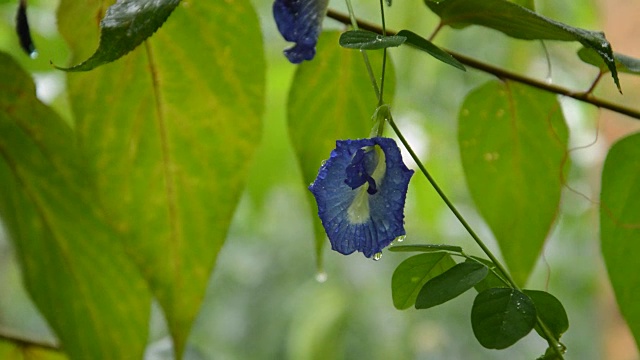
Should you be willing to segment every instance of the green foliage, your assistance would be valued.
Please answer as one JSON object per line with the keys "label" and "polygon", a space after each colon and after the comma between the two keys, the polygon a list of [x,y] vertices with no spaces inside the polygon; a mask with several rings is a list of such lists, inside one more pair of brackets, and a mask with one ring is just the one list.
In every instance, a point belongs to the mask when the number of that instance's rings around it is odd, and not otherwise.
{"label": "green foliage", "polygon": [[602,32],[592,31],[574,27],[542,16],[526,8],[505,0],[445,0],[439,1],[425,0],[426,5],[441,18],[441,24],[459,28],[465,27],[469,25],[479,25],[500,31],[511,37],[528,40],[545,40],[578,41],[584,46],[597,52],[611,72],[615,83],[620,91],[620,86],[613,54],[612,48]]}
{"label": "green foliage", "polygon": [[627,259],[640,251],[640,205],[637,201],[640,197],[640,188],[637,183],[640,176],[640,134],[636,133],[621,140],[614,144],[607,155],[602,173],[602,187],[600,197],[600,226],[601,248],[606,265],[610,281],[616,296],[617,303],[635,338],[636,342],[640,347],[640,308],[637,301],[640,296],[640,275],[637,262]]}
{"label": "green foliage", "polygon": [[[65,79],[64,94],[50,107],[38,100],[30,73],[53,71],[47,60],[30,62],[0,52],[0,238],[5,229],[14,247],[28,293],[59,341],[61,349],[6,336],[0,315],[0,358],[70,359],[139,359],[155,336],[151,303],[156,300],[164,316],[176,358],[201,356],[202,348],[222,346],[215,357],[232,357],[224,338],[211,345],[208,338],[186,341],[197,319],[214,268],[249,176],[265,195],[283,175],[264,164],[250,168],[262,136],[274,133],[262,130],[267,62],[263,54],[263,37],[271,42],[272,23],[260,24],[250,0],[218,1],[155,0],[85,1],[62,0],[58,9],[58,27],[69,47],[72,66],[54,74]],[[361,22],[364,30],[328,31],[321,34],[314,60],[297,65],[286,103],[287,127],[293,153],[301,170],[304,191],[339,140],[385,135],[394,130],[416,165],[445,205],[428,207],[433,215],[418,211],[410,190],[408,225],[428,231],[431,238],[446,234],[445,244],[412,244],[392,246],[390,252],[419,252],[401,262],[392,274],[391,289],[395,309],[425,309],[440,305],[474,288],[479,293],[471,306],[471,328],[480,345],[492,350],[509,348],[533,330],[549,344],[541,359],[562,359],[566,347],[558,341],[569,328],[568,312],[558,298],[545,291],[524,290],[556,218],[572,222],[574,214],[559,217],[562,188],[578,167],[569,168],[568,131],[556,92],[639,118],[639,112],[598,102],[592,93],[582,96],[448,52],[430,41],[444,25],[459,29],[478,24],[516,39],[569,41],[583,44],[578,57],[601,70],[593,84],[609,71],[620,90],[618,73],[640,74],[640,60],[613,52],[603,33],[575,27],[538,15],[532,0],[424,0],[441,21],[429,41],[411,30],[391,31]],[[225,334],[235,332],[239,342],[270,343],[269,358],[322,359],[351,355],[350,327],[372,328],[372,315],[365,322],[352,312],[380,300],[361,295],[363,286],[383,277],[363,281],[365,264],[343,260],[344,273],[334,278],[358,296],[347,296],[335,283],[281,287],[285,273],[296,272],[284,254],[275,271],[247,252],[230,262],[251,263],[228,283],[216,279],[209,291],[219,297],[242,282],[255,282],[249,303],[227,296],[220,312],[233,320],[217,316]],[[602,174],[600,217],[601,250],[620,310],[640,347],[640,277],[633,259],[640,235],[639,179],[640,133],[617,142],[609,151]],[[401,45],[408,45],[458,69],[476,68],[499,77],[471,90],[434,71],[418,79],[392,104],[400,127],[429,129],[429,136],[400,132],[390,113],[396,85],[391,56],[406,55]],[[457,166],[442,145],[459,148],[461,165],[471,198],[496,240],[502,256],[494,256],[473,228],[480,220],[466,215],[474,210],[455,206],[470,202],[465,192],[447,197],[410,145],[425,145],[430,164],[447,173]],[[446,205],[485,257],[472,256],[448,223],[439,230],[423,225],[425,215],[436,219]],[[453,131],[446,104],[419,121],[398,106],[440,106],[438,99],[457,105],[465,92],[457,121],[457,142],[446,139]],[[386,346],[380,358],[417,356],[409,343],[424,342],[420,329],[387,330],[386,317],[382,329],[410,335],[411,342]],[[37,46],[59,66],[67,51],[36,30]],[[324,229],[311,205],[317,270],[323,270]],[[268,312],[277,323],[243,333],[234,319],[255,317]],[[249,309],[274,287],[287,294],[265,309]],[[271,217],[285,217],[297,209],[288,192],[285,197],[287,210],[267,208]],[[258,227],[252,211],[243,210],[237,216],[239,227]],[[398,63],[405,79],[424,70],[403,58]],[[399,312],[416,323],[445,311],[443,306],[438,312]],[[301,225],[292,220],[279,234],[290,230],[302,244],[306,241]],[[455,73],[461,83],[477,84],[474,73]],[[264,234],[231,228],[237,239]],[[17,43],[7,47],[5,31],[0,31],[0,48],[17,48]],[[271,153],[258,159],[287,162]],[[268,63],[279,73],[284,73],[284,65]],[[457,178],[445,187],[457,191]],[[280,138],[283,154],[290,144]],[[234,306],[244,311],[230,316]],[[286,336],[273,329],[288,328]]]}
{"label": "green foliage", "polygon": [[446,302],[460,295],[473,287],[487,276],[488,268],[482,264],[477,262],[463,262],[456,265],[439,275],[429,280],[422,288],[418,294],[415,305],[416,309],[426,309]]}
{"label": "green foliage", "polygon": [[[567,314],[561,302],[555,297],[548,292],[535,290],[525,290],[522,292],[527,295],[533,302],[536,308],[536,313],[556,339],[559,340],[563,333],[567,331],[569,327],[569,323]],[[544,336],[543,331],[538,325],[534,329],[542,336]]]}
{"label": "green foliage", "polygon": [[67,71],[87,71],[99,66],[115,61],[133,50],[159,29],[179,4],[181,0],[123,0],[116,3],[109,8],[100,22],[100,43],[98,48],[92,56],[81,63],[68,68],[58,67],[59,69]]}
{"label": "green foliage", "polygon": [[427,282],[455,266],[455,263],[449,254],[441,252],[432,252],[413,256],[403,261],[396,269],[393,274],[392,281],[392,293],[394,306],[399,310],[403,310],[413,306],[420,291]]}
{"label": "green foliage", "polygon": [[[640,59],[635,58],[614,52],[613,54],[615,61],[617,71],[623,73],[636,74],[640,74]],[[603,72],[610,71],[607,66],[593,49],[583,47],[578,51],[578,55],[581,60],[597,67]]]}
{"label": "green foliage", "polygon": [[104,212],[98,207],[84,172],[72,130],[53,112],[36,99],[34,87],[28,75],[7,55],[0,53],[0,183],[4,184],[0,196],[0,214],[12,237],[22,264],[26,286],[33,300],[60,338],[71,358],[84,359],[140,358],[145,350],[151,299],[142,277],[126,255],[115,231],[111,228]]}
{"label": "green foliage", "polygon": [[518,290],[507,288],[492,288],[479,293],[474,302],[471,314],[471,321],[474,334],[482,346],[491,349],[503,349],[510,346],[529,333],[533,329],[536,319],[536,309],[531,299],[526,295]]}
{"label": "green foliage", "polygon": [[521,286],[525,284],[536,261],[555,217],[559,205],[568,136],[567,130],[559,103],[554,96],[516,83],[492,81],[468,94],[460,111],[458,137],[463,167],[470,192],[480,212],[492,230],[515,280]]}
{"label": "green foliage", "polygon": [[351,30],[353,31],[348,31],[341,34],[339,39],[339,43],[342,47],[354,49],[373,50],[400,46],[408,39],[403,36],[385,36],[374,33],[370,31],[362,30]]}

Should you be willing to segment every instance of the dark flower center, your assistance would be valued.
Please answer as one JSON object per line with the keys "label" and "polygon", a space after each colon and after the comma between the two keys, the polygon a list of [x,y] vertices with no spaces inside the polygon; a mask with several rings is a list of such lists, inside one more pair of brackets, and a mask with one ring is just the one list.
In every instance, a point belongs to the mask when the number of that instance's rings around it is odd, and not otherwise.
{"label": "dark flower center", "polygon": [[353,189],[355,189],[367,183],[369,184],[367,190],[368,194],[372,195],[377,193],[377,186],[375,181],[370,174],[375,169],[376,155],[374,149],[369,149],[361,148],[356,151],[350,163],[346,169],[346,176],[345,183]]}

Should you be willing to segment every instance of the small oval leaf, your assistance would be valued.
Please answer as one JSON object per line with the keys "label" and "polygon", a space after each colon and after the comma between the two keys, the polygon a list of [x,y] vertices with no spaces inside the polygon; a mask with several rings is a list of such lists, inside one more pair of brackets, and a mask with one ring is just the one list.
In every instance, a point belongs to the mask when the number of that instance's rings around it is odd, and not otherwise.
{"label": "small oval leaf", "polygon": [[443,273],[448,269],[454,266],[455,263],[449,254],[440,252],[441,253],[429,253],[417,255],[409,258],[402,262],[396,269],[392,277],[392,294],[394,306],[399,310],[403,310],[412,306],[415,302],[420,290],[427,281]]}
{"label": "small oval leaf", "polygon": [[440,275],[428,281],[421,289],[417,297],[415,307],[418,309],[425,309],[439,305],[448,301],[464,293],[486,277],[488,272],[488,268],[482,264],[475,262],[464,262],[456,265]]}
{"label": "small oval leaf", "polygon": [[363,49],[370,50],[381,49],[391,47],[396,47],[402,45],[407,39],[406,37],[397,35],[391,36],[385,36],[370,31],[362,30],[352,30],[341,34],[339,41],[339,43],[342,47],[354,49]]}
{"label": "small oval leaf", "polygon": [[[536,308],[536,312],[539,318],[552,333],[556,340],[559,340],[563,333],[567,332],[569,325],[568,316],[561,302],[555,297],[548,292],[535,290],[523,290],[524,293],[531,298]],[[535,329],[541,337],[545,337],[540,328],[536,325]]]}
{"label": "small oval leaf", "polygon": [[503,349],[512,345],[531,331],[536,321],[536,309],[531,299],[520,291],[510,288],[492,288],[479,293],[474,302],[471,315],[472,328],[475,336],[481,345],[490,349]]}

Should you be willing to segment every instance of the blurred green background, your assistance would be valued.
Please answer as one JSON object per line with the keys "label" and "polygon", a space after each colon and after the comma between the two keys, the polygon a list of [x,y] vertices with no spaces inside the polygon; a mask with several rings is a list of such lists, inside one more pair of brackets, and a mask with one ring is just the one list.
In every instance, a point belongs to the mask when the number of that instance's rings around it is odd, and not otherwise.
{"label": "blurred green background", "polygon": [[[398,311],[392,306],[390,282],[394,268],[409,255],[386,252],[377,263],[358,254],[346,257],[325,249],[323,273],[316,269],[311,219],[303,182],[287,136],[286,119],[286,98],[295,67],[287,62],[281,51],[288,46],[277,32],[271,16],[271,1],[252,1],[261,17],[268,69],[263,141],[255,158],[253,170],[210,281],[208,291],[189,341],[186,359],[534,359],[547,347],[534,332],[505,352],[483,349],[474,339],[469,320],[472,291],[436,309]],[[613,300],[599,251],[596,204],[601,162],[613,137],[607,129],[628,129],[632,121],[612,118],[576,101],[561,99],[571,134],[570,147],[590,146],[571,151],[571,164],[567,184],[576,191],[564,190],[560,213],[528,287],[547,290],[561,299],[569,315],[570,329],[562,339],[569,349],[566,359],[638,359],[638,354]],[[397,123],[440,184],[493,250],[497,249],[490,232],[476,212],[466,189],[458,152],[456,128],[457,111],[467,91],[492,77],[473,70],[464,73],[410,49],[400,48],[391,51],[397,77],[396,95],[392,105]],[[577,44],[546,43],[549,59],[541,43],[516,41],[490,30],[475,27],[460,31],[443,29],[436,39],[436,44],[518,72],[580,90],[587,89],[598,72],[576,58]],[[72,118],[65,100],[64,73],[53,71],[48,61],[63,65],[70,55],[56,29],[56,1],[30,0],[28,14],[40,56],[33,61],[20,51],[13,29],[17,1],[0,0],[0,50],[10,53],[34,75],[40,99],[54,107],[72,124]],[[459,245],[472,254],[479,254],[475,245],[422,177],[416,174],[410,186],[406,211],[407,243],[443,243]],[[0,331],[40,340],[53,341],[53,335],[23,289],[19,269],[10,244],[0,226]],[[605,1],[587,0],[564,2],[546,0],[535,2],[542,14],[578,27],[611,30],[605,17],[619,15],[606,13]],[[398,30],[404,27],[427,37],[437,25],[437,18],[419,1],[396,1],[387,11],[387,27]],[[171,359],[171,346],[160,310],[154,307],[147,359]],[[640,84],[622,75],[624,98],[617,95],[610,79],[605,78],[595,94],[623,103],[640,93]],[[378,2],[360,0],[353,3],[359,17],[378,22]],[[328,18],[324,28],[345,29],[342,25]],[[342,11],[347,8],[341,1],[331,1],[330,6]],[[615,50],[637,56],[631,49],[621,49],[612,41]]]}

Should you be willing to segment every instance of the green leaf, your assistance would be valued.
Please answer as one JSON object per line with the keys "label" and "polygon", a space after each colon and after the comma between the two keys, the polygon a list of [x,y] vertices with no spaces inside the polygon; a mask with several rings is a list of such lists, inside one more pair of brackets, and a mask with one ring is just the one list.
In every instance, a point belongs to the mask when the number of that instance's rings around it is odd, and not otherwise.
{"label": "green leaf", "polygon": [[342,33],[339,39],[339,44],[344,48],[373,50],[378,49],[382,49],[390,47],[396,47],[402,45],[407,40],[406,37],[397,35],[391,36],[386,36],[365,30],[353,30]]}
{"label": "green leaf", "polygon": [[635,256],[640,252],[640,206],[640,194],[640,132],[624,138],[613,145],[607,155],[602,173],[602,181],[600,199],[600,232],[602,252],[611,284],[620,310],[630,328],[638,346],[640,347],[640,308],[637,303],[640,296],[640,274]]}
{"label": "green leaf", "polygon": [[[640,74],[640,59],[635,58],[614,52],[613,55],[615,59],[616,67],[619,72],[627,73],[636,75]],[[601,71],[606,72],[610,70],[607,66],[593,49],[583,47],[577,53],[580,59],[587,63],[598,67]]]}
{"label": "green leaf", "polygon": [[417,245],[396,245],[388,248],[389,251],[398,252],[451,252],[460,253],[462,252],[462,248],[458,246],[449,245],[441,244],[421,244]]}
{"label": "green leaf", "polygon": [[[486,266],[489,270],[488,275],[474,286],[474,287],[478,293],[491,288],[508,287],[510,286],[499,277],[495,274],[500,272],[495,265],[489,260],[473,256],[472,258],[480,262]],[[467,259],[466,262],[470,262],[474,260]]]}
{"label": "green leaf", "polygon": [[[529,290],[522,290],[533,302],[536,308],[537,315],[551,332],[556,340],[559,340],[562,335],[568,330],[569,326],[568,316],[561,302],[556,297],[545,291]],[[536,324],[535,329],[542,338],[546,336]]]}
{"label": "green leaf", "polygon": [[421,289],[416,299],[415,307],[418,309],[425,309],[439,305],[448,301],[460,295],[473,287],[487,276],[488,268],[482,264],[475,262],[464,262],[458,264],[428,281]]}
{"label": "green leaf", "polygon": [[478,25],[494,29],[514,38],[529,40],[544,40],[577,41],[583,45],[596,51],[610,70],[615,83],[620,91],[620,85],[614,60],[612,48],[602,32],[592,31],[574,27],[565,24],[542,16],[524,7],[505,0],[444,0],[436,2],[429,0],[425,0],[426,5],[441,18],[441,24],[456,27],[464,27],[470,25]]}
{"label": "green leaf", "polygon": [[562,185],[562,173],[565,162],[568,132],[559,103],[554,95],[513,82],[491,81],[468,94],[459,113],[459,132],[458,137],[463,167],[468,187],[479,211],[491,229],[497,241],[514,278],[518,284],[524,285],[534,265],[555,217],[559,204]]}
{"label": "green leaf", "polygon": [[98,48],[91,57],[76,65],[67,68],[56,66],[60,70],[75,72],[91,70],[99,66],[112,62],[132,51],[157,31],[165,22],[180,2],[180,0],[119,0],[113,5],[109,7],[104,17],[100,22],[100,42]]}
{"label": "green leaf", "polygon": [[475,337],[483,347],[491,349],[503,349],[509,347],[528,334],[533,328],[536,321],[536,309],[531,299],[523,293],[517,290],[509,288],[492,288],[478,294],[472,307],[471,319],[472,327]]}
{"label": "green leaf", "polygon": [[34,86],[29,76],[7,55],[0,53],[0,184],[0,216],[16,249],[23,271],[23,278],[30,296],[59,338],[67,354],[73,359],[111,359],[142,358],[146,346],[151,298],[144,281],[135,266],[126,255],[116,233],[105,222],[105,214],[95,207],[95,200],[90,191],[91,185],[82,168],[73,132],[60,117],[36,99]]}
{"label": "green leaf", "polygon": [[410,45],[431,55],[435,58],[445,63],[455,67],[461,70],[466,71],[464,65],[457,60],[451,55],[447,52],[438,47],[431,42],[424,38],[408,30],[402,30],[396,35],[406,37],[406,44]]}
{"label": "green leaf", "polygon": [[[373,125],[372,117],[377,106],[377,100],[371,86],[361,54],[339,47],[335,45],[339,36],[339,32],[323,32],[319,38],[315,60],[298,65],[289,93],[287,118],[290,138],[303,175],[303,184],[307,187],[316,177],[322,161],[327,159],[339,139],[367,138]],[[317,206],[311,193],[307,191],[312,216],[314,224],[316,257],[320,262],[323,246],[327,242],[324,229],[317,215]],[[395,76],[391,61],[387,61],[385,86],[386,102],[392,101],[395,85]],[[373,52],[369,54],[373,69],[381,69],[382,53]]]}
{"label": "green leaf", "polygon": [[[78,137],[89,166],[87,173],[96,178],[96,189],[106,213],[118,229],[129,254],[141,270],[163,310],[173,339],[177,359],[182,352],[192,323],[198,312],[210,276],[247,178],[252,157],[260,139],[262,114],[264,106],[265,67],[258,19],[248,0],[236,0],[232,6],[220,1],[197,1],[177,8],[160,32],[125,58],[89,72],[68,74],[69,95],[77,125]],[[72,29],[67,23],[78,21],[79,14],[60,12],[60,21],[65,29]],[[72,44],[78,43],[75,32],[64,32]],[[96,10],[85,13],[90,17]]]}
{"label": "green leaf", "polygon": [[392,277],[392,294],[394,306],[399,310],[403,310],[413,306],[421,289],[427,281],[443,273],[456,264],[448,253],[427,253],[411,257],[403,261],[395,270]]}
{"label": "green leaf", "polygon": [[68,358],[62,351],[51,349],[50,348],[37,345],[32,345],[20,342],[11,342],[0,339],[0,359],[21,360],[67,360]]}

